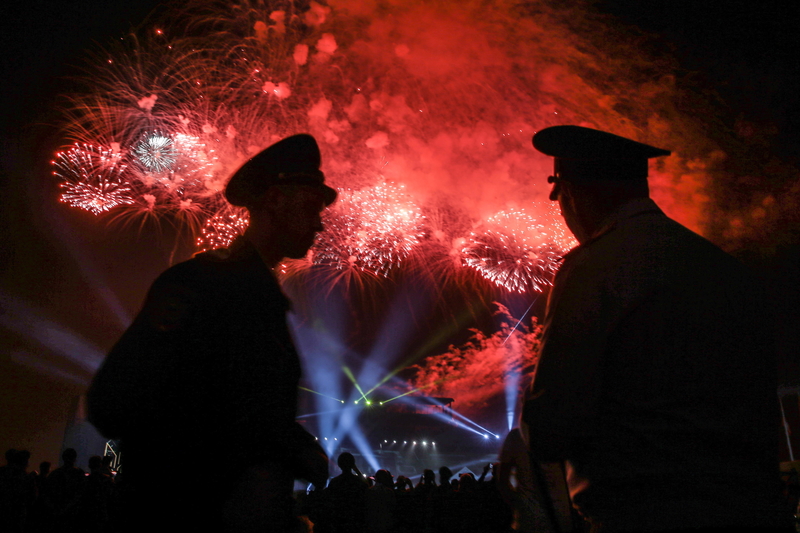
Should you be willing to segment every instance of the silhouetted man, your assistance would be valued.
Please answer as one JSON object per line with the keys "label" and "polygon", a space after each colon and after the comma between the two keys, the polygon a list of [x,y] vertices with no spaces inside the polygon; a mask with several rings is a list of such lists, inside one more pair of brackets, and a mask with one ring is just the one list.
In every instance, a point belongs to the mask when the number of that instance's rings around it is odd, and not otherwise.
{"label": "silhouetted man", "polygon": [[329,484],[325,492],[327,502],[330,507],[330,521],[335,532],[362,531],[365,525],[365,496],[368,486],[363,476],[357,467],[354,456],[348,452],[344,452],[337,458],[337,463],[342,473],[330,480]]}
{"label": "silhouetted man", "polygon": [[[264,530],[289,531],[293,528],[291,492],[294,478],[304,478],[323,488],[327,478],[327,458],[313,437],[295,422],[300,362],[285,319],[289,304],[271,270],[284,258],[303,258],[322,229],[321,211],[336,199],[336,191],[325,185],[317,142],[309,135],[295,135],[274,144],[245,163],[231,178],[224,193],[231,204],[247,208],[251,219],[247,231],[227,249],[203,253],[166,271],[155,281],[137,318],[112,350],[93,382],[89,395],[90,419],[107,438],[120,438],[126,479],[135,494],[131,524],[142,518],[149,525],[236,531]],[[166,463],[180,456],[181,472]]]}
{"label": "silhouetted man", "polygon": [[776,400],[775,356],[761,294],[753,278],[740,263],[703,238],[670,219],[648,198],[648,158],[667,156],[670,152],[600,131],[573,126],[555,126],[541,131],[533,137],[534,148],[556,159],[550,199],[559,202],[565,222],[581,244],[564,258],[549,298],[540,355],[531,390],[526,396],[523,417],[535,458],[545,461],[565,461],[572,502],[597,531],[644,531],[690,529],[725,531],[787,526],[779,495],[777,451],[778,406]]}
{"label": "silhouetted man", "polygon": [[48,476],[46,484],[47,493],[52,507],[54,528],[58,531],[76,531],[80,524],[79,515],[81,502],[85,491],[87,478],[84,470],[76,466],[77,458],[77,451],[73,448],[66,448],[61,454],[63,465],[56,469]]}

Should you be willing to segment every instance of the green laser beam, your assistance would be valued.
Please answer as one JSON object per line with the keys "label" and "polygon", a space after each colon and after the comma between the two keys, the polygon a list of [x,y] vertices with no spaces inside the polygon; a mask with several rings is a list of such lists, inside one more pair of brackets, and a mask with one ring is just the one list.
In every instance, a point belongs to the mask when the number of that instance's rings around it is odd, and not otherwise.
{"label": "green laser beam", "polygon": [[313,390],[300,386],[298,386],[298,389],[313,393],[327,398],[332,399],[341,403],[345,403],[345,401]]}
{"label": "green laser beam", "polygon": [[[351,381],[361,395],[363,400],[367,401],[367,397],[357,382],[355,377],[350,369],[346,366],[342,366],[342,369],[345,374]],[[355,402],[358,403],[358,401]]]}

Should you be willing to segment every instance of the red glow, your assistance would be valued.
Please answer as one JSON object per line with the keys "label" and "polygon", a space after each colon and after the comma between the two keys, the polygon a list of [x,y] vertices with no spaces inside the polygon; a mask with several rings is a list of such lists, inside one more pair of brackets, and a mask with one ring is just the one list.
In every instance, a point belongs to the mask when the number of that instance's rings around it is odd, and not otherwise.
{"label": "red glow", "polygon": [[[269,11],[266,3],[254,2],[251,9],[223,8],[214,17],[190,7],[173,15],[176,25],[190,20],[200,36],[206,28],[218,38],[171,37],[166,52],[161,38],[126,39],[127,48],[91,77],[87,93],[74,95],[67,132],[72,139],[118,153],[125,168],[118,176],[133,201],[105,205],[128,216],[166,216],[188,224],[200,246],[219,246],[239,229],[226,229],[209,242],[198,228],[216,227],[227,207],[221,193],[228,177],[246,158],[285,135],[305,131],[314,134],[323,149],[323,169],[337,188],[366,196],[382,183],[403,189],[404,202],[414,205],[415,219],[383,217],[398,205],[390,203],[358,208],[334,206],[329,215],[332,234],[322,238],[309,261],[372,275],[387,273],[415,252],[431,253],[427,262],[473,269],[500,287],[517,292],[542,290],[555,269],[557,257],[574,244],[546,201],[551,161],[532,150],[529,137],[539,128],[558,123],[576,123],[600,128],[668,148],[685,147],[652,171],[653,196],[670,214],[697,231],[702,229],[707,204],[708,156],[713,143],[702,137],[695,117],[678,116],[670,101],[673,89],[669,76],[632,48],[607,40],[599,44],[570,29],[581,22],[581,14],[550,10],[544,3],[529,12],[503,3],[468,2],[430,5],[390,1],[378,11],[362,1],[336,0],[328,8],[314,3],[307,13]],[[141,143],[156,132],[168,137],[177,151],[174,163],[150,167],[162,156]],[[512,230],[496,223],[503,217],[529,221]]]}
{"label": "red glow", "polygon": [[425,390],[425,395],[458,398],[458,411],[470,416],[479,414],[490,400],[502,397],[509,376],[529,373],[530,369],[536,362],[541,338],[541,327],[535,320],[530,328],[522,324],[516,327],[517,321],[504,306],[498,304],[497,315],[504,317],[500,330],[489,336],[478,332],[466,343],[441,354],[429,357],[414,367],[417,372],[409,388]]}

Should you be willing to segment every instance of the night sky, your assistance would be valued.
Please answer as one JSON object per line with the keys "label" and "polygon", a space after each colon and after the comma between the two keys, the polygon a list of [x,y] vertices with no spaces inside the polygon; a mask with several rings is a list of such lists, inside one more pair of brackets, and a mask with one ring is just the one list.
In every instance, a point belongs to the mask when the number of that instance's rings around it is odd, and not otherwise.
{"label": "night sky", "polygon": [[[134,313],[152,279],[170,263],[171,241],[168,227],[161,235],[140,235],[134,231],[116,232],[94,222],[92,215],[72,210],[57,201],[58,191],[49,163],[55,151],[64,144],[57,127],[59,97],[75,87],[71,80],[95,43],[106,43],[141,23],[160,2],[148,1],[129,2],[10,0],[3,3],[0,37],[1,94],[0,261],[0,448],[26,448],[32,451],[32,466],[43,460],[56,461],[65,427],[91,374],[77,361],[69,361],[65,353],[86,349],[105,352],[116,339],[122,323]],[[796,200],[800,197],[800,183],[796,182],[800,165],[800,36],[800,8],[780,1],[600,0],[592,4],[629,32],[641,34],[646,46],[677,59],[680,71],[675,74],[714,101],[717,116],[709,117],[709,129],[719,124],[748,138],[753,164],[783,169],[781,181],[773,186]],[[798,215],[787,212],[766,234],[740,242],[731,252],[763,276],[772,294],[782,350],[781,383],[794,385],[800,382],[797,352],[800,327],[800,248]],[[97,299],[112,292],[121,303],[121,308],[111,314]],[[759,183],[745,181],[732,189],[744,200]],[[65,331],[80,333],[77,337],[61,335]]]}

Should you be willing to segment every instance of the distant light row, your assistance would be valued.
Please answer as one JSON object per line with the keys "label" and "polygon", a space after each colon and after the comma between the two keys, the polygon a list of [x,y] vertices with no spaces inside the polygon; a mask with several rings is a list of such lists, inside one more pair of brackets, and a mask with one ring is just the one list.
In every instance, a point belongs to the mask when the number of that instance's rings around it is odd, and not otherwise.
{"label": "distant light row", "polygon": [[[386,444],[397,444],[398,442],[399,441],[393,440],[394,441],[384,440],[383,443]],[[426,446],[430,443],[427,441],[421,441],[421,446]],[[407,445],[409,441],[402,441],[402,445]],[[416,445],[419,443],[416,441],[411,441],[412,445]],[[430,444],[435,447],[436,443],[436,442],[431,441]]]}
{"label": "distant light row", "polygon": [[[396,444],[399,442],[396,440],[389,441],[388,439],[383,440],[383,444]],[[338,438],[330,438],[325,437],[321,440],[328,441],[338,441]],[[419,443],[424,446],[426,446],[430,443],[427,441],[420,441]],[[490,434],[483,434],[483,439],[490,439]],[[409,441],[406,440],[402,441],[402,445],[407,445]],[[412,445],[417,445],[419,441],[411,441]],[[494,435],[495,439],[500,439],[500,435]],[[430,444],[434,446],[436,445],[436,442],[431,441]],[[319,436],[314,438],[318,441],[320,440]]]}
{"label": "distant light row", "polygon": [[[429,444],[436,447],[436,442],[432,441],[431,442],[425,441],[421,441],[418,443],[425,447]],[[331,438],[323,437],[322,440],[325,441],[337,441],[338,443],[338,438]],[[385,444],[396,444],[399,442],[395,440],[391,441],[385,440],[382,442]],[[407,445],[410,441],[402,441],[402,445]],[[417,445],[418,441],[411,441],[412,445]],[[315,440],[319,441],[320,439],[319,437],[315,437]]]}

